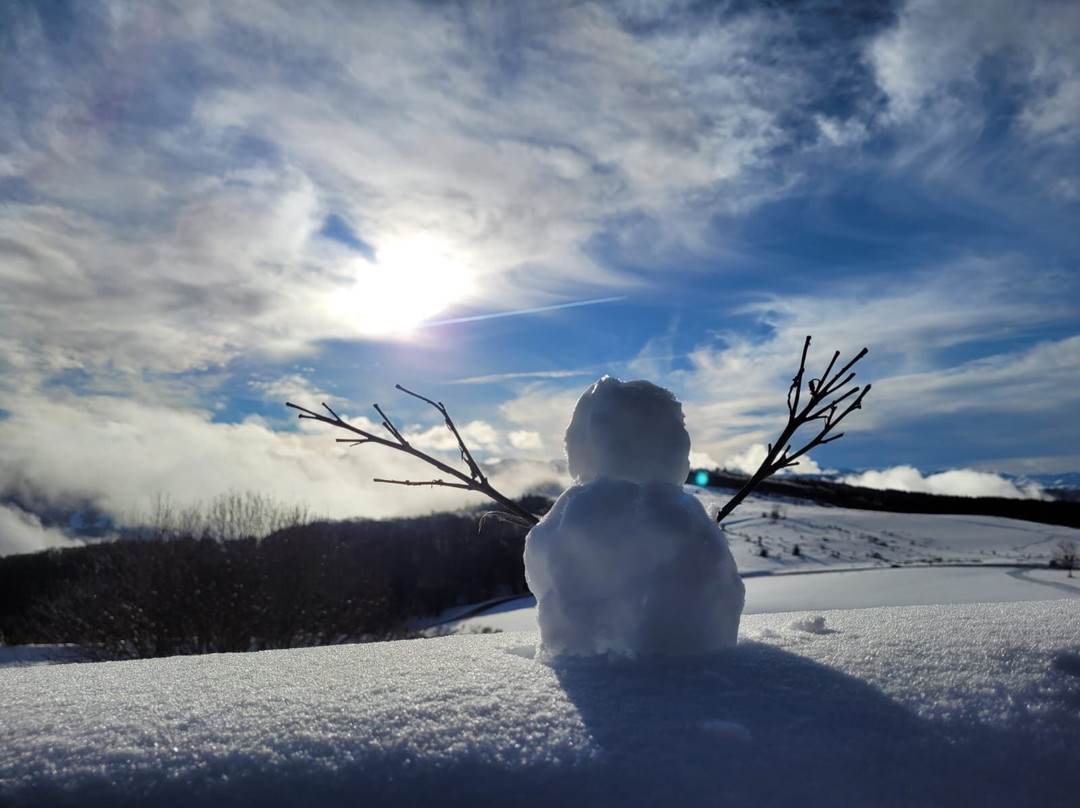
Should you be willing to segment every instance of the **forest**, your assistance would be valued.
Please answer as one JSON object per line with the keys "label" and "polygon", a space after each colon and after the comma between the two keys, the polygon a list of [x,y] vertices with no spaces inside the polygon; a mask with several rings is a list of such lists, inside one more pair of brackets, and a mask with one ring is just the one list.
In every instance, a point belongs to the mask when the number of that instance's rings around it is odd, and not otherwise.
{"label": "forest", "polygon": [[[9,644],[76,644],[92,660],[260,650],[398,638],[416,634],[416,621],[453,607],[526,592],[522,560],[525,529],[475,511],[403,519],[318,522],[287,527],[263,538],[247,537],[225,540],[207,535],[178,535],[94,543],[78,547],[0,558],[0,640]],[[541,511],[546,500],[526,504]]]}

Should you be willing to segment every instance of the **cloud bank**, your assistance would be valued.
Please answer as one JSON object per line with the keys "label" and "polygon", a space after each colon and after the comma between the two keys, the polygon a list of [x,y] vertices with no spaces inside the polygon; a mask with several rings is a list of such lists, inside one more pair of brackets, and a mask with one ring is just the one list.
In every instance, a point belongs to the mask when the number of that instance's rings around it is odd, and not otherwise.
{"label": "cloud bank", "polygon": [[[722,468],[748,475],[753,475],[760,467],[768,452],[768,447],[761,443],[755,443],[742,452],[728,457],[720,464]],[[798,465],[780,470],[777,474],[819,474],[823,471],[808,453],[799,459]]]}
{"label": "cloud bank", "polygon": [[79,546],[82,542],[68,537],[60,530],[43,526],[39,517],[14,505],[0,504],[0,556],[30,553],[52,548],[61,548]]}
{"label": "cloud bank", "polygon": [[[420,461],[377,446],[346,448],[334,442],[339,435],[329,428],[316,425],[299,432],[277,431],[255,418],[243,423],[217,423],[204,411],[145,406],[130,400],[86,396],[64,403],[39,400],[29,414],[15,413],[0,423],[0,441],[5,447],[5,463],[0,472],[0,491],[34,481],[57,505],[69,501],[91,502],[121,522],[136,510],[146,512],[155,496],[165,494],[178,506],[209,501],[227,491],[256,491],[282,503],[307,505],[313,518],[375,518],[417,514],[488,504],[483,496],[445,488],[419,489],[373,484],[372,477],[425,480],[439,474]],[[565,473],[546,463],[496,464],[490,478],[508,496],[518,496],[537,486],[563,481]],[[517,437],[500,434],[487,425],[472,423],[465,431],[488,441],[476,452],[479,460],[487,450],[509,450]],[[416,435],[418,444],[434,451],[453,465],[457,461],[452,442],[434,439],[434,430]],[[348,418],[354,424],[377,433],[382,428],[364,417]]]}
{"label": "cloud bank", "polygon": [[898,466],[880,471],[869,471],[840,478],[846,484],[882,490],[894,490],[951,496],[974,497],[994,497],[1018,499],[1043,499],[1047,498],[1041,486],[1033,482],[1022,483],[1007,479],[997,474],[969,469],[957,469],[925,475],[912,466]]}

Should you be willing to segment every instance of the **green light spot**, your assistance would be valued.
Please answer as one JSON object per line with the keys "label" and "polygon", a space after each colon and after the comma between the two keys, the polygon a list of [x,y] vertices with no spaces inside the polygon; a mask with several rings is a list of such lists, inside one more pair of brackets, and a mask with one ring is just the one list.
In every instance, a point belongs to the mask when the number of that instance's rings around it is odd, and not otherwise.
{"label": "green light spot", "polygon": [[704,470],[699,470],[694,477],[694,481],[695,485],[703,487],[707,485],[709,481],[709,473]]}

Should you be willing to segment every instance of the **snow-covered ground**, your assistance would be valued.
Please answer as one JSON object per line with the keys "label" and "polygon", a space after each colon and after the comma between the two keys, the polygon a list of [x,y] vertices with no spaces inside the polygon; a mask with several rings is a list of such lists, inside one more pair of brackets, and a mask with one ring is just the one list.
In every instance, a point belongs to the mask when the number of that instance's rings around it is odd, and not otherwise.
{"label": "snow-covered ground", "polygon": [[[1080,597],[1080,579],[1047,567],[1056,544],[1070,540],[1080,546],[1080,530],[1017,520],[983,516],[903,514],[834,508],[750,498],[723,524],[746,586],[746,614],[818,609],[844,609],[889,606],[1008,602]],[[530,597],[504,603],[454,624],[459,631],[479,631],[485,628],[504,631],[536,630],[535,603]],[[713,491],[694,489],[705,504],[720,504],[726,496]],[[800,555],[791,553],[798,544]]]}
{"label": "snow-covered ground", "polygon": [[[935,563],[1009,563],[1047,565],[1058,542],[1069,540],[1080,543],[1080,530],[1000,517],[963,515],[905,514],[824,507],[812,504],[782,503],[767,499],[749,498],[723,524],[741,572],[770,572]],[[728,496],[697,488],[698,496],[707,504],[722,504]],[[759,554],[762,547],[769,553],[765,558]],[[801,554],[791,554],[797,544]],[[775,508],[779,518],[770,517]]]}
{"label": "snow-covered ground", "polygon": [[748,616],[737,647],[702,657],[649,662],[573,659],[549,665],[533,659],[537,633],[509,633],[256,653],[0,670],[0,799],[10,805],[523,805],[1076,806],[1080,742],[1080,600],[1022,603],[887,608]]}
{"label": "snow-covered ground", "polygon": [[[747,606],[737,647],[694,658],[641,661],[571,658],[546,665],[533,657],[540,638],[535,630],[325,648],[94,664],[21,666],[0,669],[0,805],[525,805],[1074,806],[1080,801],[1080,581],[1055,570],[990,566],[995,563],[1045,563],[1058,540],[1080,540],[1080,531],[984,517],[910,516],[785,504],[779,520],[768,517],[772,502],[745,503],[727,527],[747,584]],[[507,605],[466,622],[473,627],[512,617],[533,628],[532,611]],[[975,563],[975,567],[946,567],[936,560]]]}
{"label": "snow-covered ground", "polygon": [[[819,610],[865,608],[880,606],[1017,602],[1080,597],[1080,577],[1070,579],[1059,570],[1010,567],[945,567],[831,570],[820,573],[788,573],[750,576],[746,580],[746,615],[814,609]],[[460,632],[500,631],[527,631],[536,629],[535,600],[527,597],[501,603],[473,616],[450,624]]]}

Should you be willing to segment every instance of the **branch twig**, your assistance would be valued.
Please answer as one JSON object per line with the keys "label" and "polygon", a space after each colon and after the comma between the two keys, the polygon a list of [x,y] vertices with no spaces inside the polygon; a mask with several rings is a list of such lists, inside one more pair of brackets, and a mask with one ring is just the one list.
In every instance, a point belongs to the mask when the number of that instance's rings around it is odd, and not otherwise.
{"label": "branch twig", "polygon": [[447,427],[456,439],[461,457],[467,468],[467,473],[454,468],[410,444],[377,403],[374,408],[381,418],[381,424],[391,438],[382,437],[347,422],[325,403],[321,404],[329,416],[289,402],[285,405],[298,411],[300,419],[313,420],[347,431],[359,436],[355,438],[338,438],[338,442],[354,445],[373,443],[413,456],[436,468],[445,475],[455,478],[459,482],[449,482],[443,479],[420,481],[374,478],[375,482],[408,486],[425,486],[453,488],[480,492],[508,509],[508,514],[493,512],[492,516],[528,527],[538,524],[539,519],[493,487],[470,452],[444,405],[409,390],[398,384],[397,389],[429,404],[441,414]]}
{"label": "branch twig", "polygon": [[[845,417],[855,410],[860,409],[864,398],[871,388],[870,384],[844,389],[856,378],[852,369],[869,351],[865,347],[851,360],[833,374],[833,369],[841,354],[836,350],[823,375],[807,382],[808,401],[800,408],[806,363],[811,337],[807,335],[803,348],[799,367],[788,391],[788,418],[786,426],[774,443],[769,444],[767,456],[758,469],[717,515],[718,523],[728,516],[761,482],[781,469],[798,465],[798,459],[814,448],[838,440],[844,433],[830,434]],[[813,421],[821,422],[818,433],[804,445],[793,452],[790,441],[801,427]],[[838,405],[855,396],[843,409]]]}

